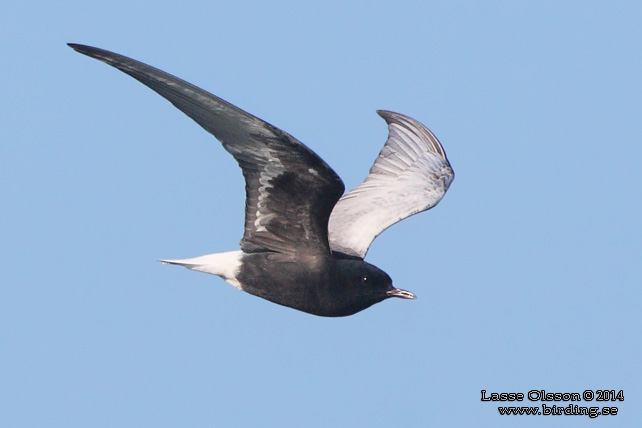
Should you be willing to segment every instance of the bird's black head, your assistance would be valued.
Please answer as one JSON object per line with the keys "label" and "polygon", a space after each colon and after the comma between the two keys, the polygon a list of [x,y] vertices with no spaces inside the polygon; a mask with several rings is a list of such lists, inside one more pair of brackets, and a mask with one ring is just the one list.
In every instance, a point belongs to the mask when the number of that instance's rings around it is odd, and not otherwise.
{"label": "bird's black head", "polygon": [[343,302],[336,316],[342,316],[351,315],[369,307],[390,297],[397,297],[407,299],[414,299],[415,295],[410,292],[393,287],[391,277],[380,269],[360,259],[336,259],[335,272],[336,277],[333,286],[334,291],[339,294],[337,300]]}

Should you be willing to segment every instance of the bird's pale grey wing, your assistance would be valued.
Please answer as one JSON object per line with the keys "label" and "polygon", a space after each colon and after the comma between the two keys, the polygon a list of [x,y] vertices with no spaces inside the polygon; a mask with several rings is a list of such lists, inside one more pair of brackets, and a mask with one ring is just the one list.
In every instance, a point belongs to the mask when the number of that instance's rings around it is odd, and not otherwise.
{"label": "bird's pale grey wing", "polygon": [[379,115],[386,120],[389,130],[388,139],[364,182],[343,196],[332,211],[329,224],[329,234],[330,246],[333,251],[360,258],[364,258],[372,242],[382,231],[408,216],[430,209],[438,203],[447,190],[454,177],[454,173],[448,161],[442,146],[433,133],[420,123],[404,115],[387,111],[378,111]]}
{"label": "bird's pale grey wing", "polygon": [[343,193],[344,187],[342,181],[330,167],[310,149],[285,132],[242,110],[214,95],[165,72],[130,58],[104,50],[83,45],[69,44],[72,48],[79,52],[102,61],[135,78],[162,96],[222,142],[225,149],[233,155],[242,169],[246,182],[246,205],[245,230],[240,247],[247,252],[270,251],[289,253],[296,251],[329,252],[327,225],[332,208]]}

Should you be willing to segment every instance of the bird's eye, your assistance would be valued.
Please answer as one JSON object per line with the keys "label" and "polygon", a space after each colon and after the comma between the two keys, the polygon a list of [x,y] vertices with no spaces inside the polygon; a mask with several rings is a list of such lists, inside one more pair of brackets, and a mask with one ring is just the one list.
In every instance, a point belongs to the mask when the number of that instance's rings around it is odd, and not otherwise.
{"label": "bird's eye", "polygon": [[365,275],[363,275],[361,280],[362,284],[367,286],[371,285],[372,281],[372,280],[369,276]]}

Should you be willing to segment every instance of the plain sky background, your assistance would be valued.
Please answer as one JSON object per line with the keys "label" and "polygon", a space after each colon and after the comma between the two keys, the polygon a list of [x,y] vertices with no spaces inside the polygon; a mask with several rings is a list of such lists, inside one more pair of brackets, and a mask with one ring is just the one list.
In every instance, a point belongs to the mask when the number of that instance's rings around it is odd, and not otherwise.
{"label": "plain sky background", "polygon": [[[2,92],[0,104],[0,427],[517,427],[642,427],[642,316],[642,3],[635,1],[233,1],[64,1],[56,2],[4,2],[0,9]],[[428,125],[443,143],[457,177],[438,207],[394,226],[375,241],[366,260],[389,272],[397,286],[417,293],[417,301],[391,299],[349,318],[327,319],[301,313],[240,292],[218,278],[155,262],[162,258],[181,258],[237,249],[243,226],[244,186],[240,169],[215,139],[156,94],[122,73],[67,48],[67,41],[98,46],[141,60],[196,84],[294,135],[323,157],[351,188],[361,182],[385,141],[388,131],[375,109],[400,111]],[[481,389],[493,392],[623,390],[625,401],[573,404],[618,406],[618,416],[499,416],[496,404],[481,402]]]}

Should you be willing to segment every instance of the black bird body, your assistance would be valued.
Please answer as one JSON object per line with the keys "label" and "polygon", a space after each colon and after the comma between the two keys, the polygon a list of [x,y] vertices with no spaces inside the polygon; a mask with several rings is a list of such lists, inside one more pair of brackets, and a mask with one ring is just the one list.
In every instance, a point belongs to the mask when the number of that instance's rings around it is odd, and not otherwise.
{"label": "black bird body", "polygon": [[[242,290],[270,301],[316,315],[329,316],[344,316],[351,315],[402,291],[393,288],[391,279],[386,273],[364,261],[341,258],[334,256],[292,256],[269,252],[244,255],[238,278],[243,285]],[[407,291],[404,296],[412,298]]]}
{"label": "black bird body", "polygon": [[342,197],[344,186],[337,174],[316,154],[289,134],[199,88],[160,70],[124,56],[89,46],[69,44],[76,51],[100,60],[132,76],[165,98],[218,139],[241,167],[246,183],[245,227],[239,250],[187,259],[161,261],[220,276],[237,288],[275,303],[320,316],[349,316],[389,297],[414,298],[414,294],[393,287],[391,279],[385,272],[363,260],[370,243],[381,231],[405,217],[430,208],[440,200],[453,178],[452,170],[438,141],[427,128],[406,116],[384,111],[378,112],[388,122],[390,133],[389,139],[364,183]]}

